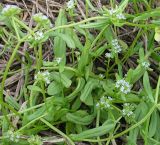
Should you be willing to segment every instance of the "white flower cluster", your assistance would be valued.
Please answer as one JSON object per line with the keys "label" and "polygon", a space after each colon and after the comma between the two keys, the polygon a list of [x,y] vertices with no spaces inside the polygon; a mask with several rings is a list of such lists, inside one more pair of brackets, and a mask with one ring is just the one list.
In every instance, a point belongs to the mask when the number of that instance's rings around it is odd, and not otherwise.
{"label": "white flower cluster", "polygon": [[74,0],[71,0],[67,2],[67,7],[68,9],[72,9],[74,6]]}
{"label": "white flower cluster", "polygon": [[122,115],[124,116],[128,116],[128,117],[132,115],[134,113],[131,111],[129,111],[125,109],[122,110]]}
{"label": "white flower cluster", "polygon": [[103,74],[99,74],[99,77],[103,79],[105,76]]}
{"label": "white flower cluster", "polygon": [[134,116],[133,109],[134,111],[134,106],[132,104],[128,103],[124,103],[122,112],[122,116],[127,117],[133,118],[132,117]]}
{"label": "white flower cluster", "polygon": [[119,88],[122,93],[127,94],[131,91],[131,85],[123,79],[119,80],[116,82],[116,88]]}
{"label": "white flower cluster", "polygon": [[142,66],[146,69],[148,69],[150,67],[150,63],[145,61],[143,63],[142,61]]}
{"label": "white flower cluster", "polygon": [[33,14],[33,18],[35,22],[40,24],[44,26],[48,26],[52,27],[53,26],[49,18],[45,15],[41,13],[38,13],[34,15]]}
{"label": "white flower cluster", "polygon": [[111,108],[111,101],[113,100],[112,97],[104,97],[104,96],[100,98],[100,101],[96,104],[96,108],[97,107],[101,109],[106,109]]}
{"label": "white flower cluster", "polygon": [[9,130],[6,135],[6,136],[10,141],[18,143],[16,142],[19,142],[20,136],[18,133],[14,133],[13,131]]}
{"label": "white flower cluster", "polygon": [[35,78],[34,76],[35,80],[39,81],[43,81],[47,84],[50,84],[50,73],[48,71],[42,72],[39,71],[35,76]]}
{"label": "white flower cluster", "polygon": [[109,9],[108,11],[111,16],[114,15],[115,15],[117,19],[121,20],[121,19],[125,20],[126,18],[124,14],[120,13],[117,12],[117,8],[118,8],[117,6],[116,9],[113,9],[113,7],[110,11]]}
{"label": "white flower cluster", "polygon": [[105,57],[108,58],[112,58],[112,54],[110,53],[105,53]]}
{"label": "white flower cluster", "polygon": [[113,39],[112,41],[113,51],[115,53],[120,53],[122,50],[121,46],[119,44],[117,39]]}
{"label": "white flower cluster", "polygon": [[19,7],[15,5],[7,5],[2,9],[2,13],[1,11],[2,15],[8,16],[12,16],[11,15],[19,13],[21,9]]}
{"label": "white flower cluster", "polygon": [[60,63],[62,60],[62,58],[58,57],[56,59],[55,57],[55,61],[58,63],[56,64],[60,64]]}
{"label": "white flower cluster", "polygon": [[127,18],[123,15],[125,14],[120,13],[115,15],[117,16],[116,17],[120,20],[122,19],[125,20]]}
{"label": "white flower cluster", "polygon": [[42,14],[43,13],[36,13],[38,14],[34,14],[33,17],[35,19],[39,19],[43,21],[46,20],[48,20],[48,17],[47,16]]}
{"label": "white flower cluster", "polygon": [[37,31],[35,34],[34,39],[37,41],[42,40],[44,37],[44,33],[41,31]]}
{"label": "white flower cluster", "polygon": [[37,135],[38,136],[32,136],[28,139],[28,143],[31,145],[42,145],[43,143],[41,137]]}
{"label": "white flower cluster", "polygon": [[112,8],[111,10],[108,10],[109,14],[112,15],[116,13],[117,11],[117,10]]}

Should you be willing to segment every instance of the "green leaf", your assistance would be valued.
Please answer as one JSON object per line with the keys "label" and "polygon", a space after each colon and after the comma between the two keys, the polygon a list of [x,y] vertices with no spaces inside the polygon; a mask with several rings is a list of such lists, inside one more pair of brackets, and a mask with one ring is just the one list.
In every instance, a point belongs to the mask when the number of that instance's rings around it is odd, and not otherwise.
{"label": "green leaf", "polygon": [[71,94],[66,97],[66,98],[70,103],[72,101],[83,88],[85,84],[85,80],[82,78],[77,78],[78,84],[76,88]]}
{"label": "green leaf", "polygon": [[148,134],[151,139],[154,135],[155,135],[157,127],[158,123],[157,125],[158,121],[157,123],[157,115],[158,115],[156,111],[156,110],[152,113],[149,127],[149,131]]}
{"label": "green leaf", "polygon": [[127,7],[129,0],[123,0],[120,4],[117,11],[123,12],[126,7]]}
{"label": "green leaf", "polygon": [[65,32],[65,34],[69,35],[72,39],[74,42],[76,48],[80,48],[78,49],[82,51],[83,47],[83,46],[81,42],[80,42],[79,38],[76,33],[75,29],[69,28],[67,28]]}
{"label": "green leaf", "polygon": [[150,101],[154,102],[152,91],[149,80],[149,77],[147,71],[144,73],[143,80],[143,82],[144,88],[147,94],[150,99]]}
{"label": "green leaf", "polygon": [[97,11],[95,7],[94,7],[90,1],[91,0],[86,0],[87,5],[94,11]]}
{"label": "green leaf", "polygon": [[62,90],[63,89],[60,83],[53,81],[54,82],[50,83],[47,89],[47,93],[50,95],[52,95],[59,94]]}
{"label": "green leaf", "polygon": [[69,88],[71,85],[72,81],[70,79],[69,80],[67,76],[61,73],[56,72],[52,72],[50,75],[51,80],[54,80],[58,82],[58,83],[63,85],[64,87]]}
{"label": "green leaf", "polygon": [[136,128],[134,129],[129,132],[129,136],[127,140],[128,142],[128,144],[126,145],[137,145],[137,140],[139,132],[139,128]]}
{"label": "green leaf", "polygon": [[87,28],[85,29],[94,28],[98,28],[106,26],[110,21],[108,20],[99,20],[99,21],[85,24],[80,25],[81,28]]}
{"label": "green leaf", "polygon": [[78,68],[79,72],[83,74],[86,66],[89,62],[89,49],[91,45],[90,41],[87,39],[86,42],[84,49],[83,47],[82,55],[81,56],[78,64]]}
{"label": "green leaf", "polygon": [[139,64],[135,70],[132,70],[131,69],[130,74],[132,74],[131,78],[130,79],[130,83],[133,84],[139,80],[143,75],[145,71]]}
{"label": "green leaf", "polygon": [[71,139],[75,140],[76,141],[86,139],[88,139],[101,136],[106,134],[110,132],[114,127],[116,125],[113,123],[108,123],[110,124],[106,124],[96,128],[91,129],[84,131],[79,134],[74,134],[70,135]]}
{"label": "green leaf", "polygon": [[72,103],[72,107],[71,107],[73,111],[75,111],[79,109],[82,103],[80,99],[80,97],[77,97],[73,104]]}
{"label": "green leaf", "polygon": [[93,105],[93,99],[91,95],[92,90],[97,87],[99,86],[97,85],[100,85],[98,80],[92,79],[88,80],[88,81],[84,88],[80,97],[80,100],[87,105]]}
{"label": "green leaf", "polygon": [[158,42],[160,42],[160,27],[156,27],[155,30],[155,34],[154,39]]}
{"label": "green leaf", "polygon": [[107,48],[108,45],[106,43],[104,46],[100,47],[94,52],[91,53],[91,55],[97,58],[98,57],[102,55]]}
{"label": "green leaf", "polygon": [[75,44],[73,39],[72,38],[72,37],[67,34],[58,33],[54,33],[55,36],[58,36],[65,41],[65,42],[69,48],[75,48]]}
{"label": "green leaf", "polygon": [[154,9],[150,11],[148,11],[139,15],[138,17],[134,18],[133,22],[136,22],[141,20],[145,20],[152,17],[159,17],[160,13],[160,9],[159,8],[157,9],[154,10]]}
{"label": "green leaf", "polygon": [[149,109],[146,103],[144,102],[142,102],[138,104],[134,113],[135,113],[135,118],[137,122],[144,118],[148,112],[149,110]]}
{"label": "green leaf", "polygon": [[139,54],[140,60],[144,60],[145,54],[144,53],[144,49],[142,48],[139,49]]}
{"label": "green leaf", "polygon": [[67,113],[66,116],[67,120],[73,123],[81,125],[89,125],[93,120],[95,116],[93,115],[87,115],[87,113],[86,113],[83,115],[80,114],[78,110],[77,112],[73,113]]}
{"label": "green leaf", "polygon": [[39,87],[34,85],[30,85],[26,87],[28,88],[28,89],[32,91],[41,92],[42,94],[43,90]]}
{"label": "green leaf", "polygon": [[[64,71],[64,67],[66,63],[66,44],[65,42],[61,37],[57,36],[54,38],[54,46],[53,50],[56,58],[62,58],[62,59],[59,65],[60,67],[60,72]],[[65,14],[65,10],[63,9],[61,9],[58,16],[57,21],[56,19],[55,25],[56,27],[64,25],[67,23],[66,15]],[[64,33],[64,29],[59,29],[54,32],[59,33],[65,34]]]}
{"label": "green leaf", "polygon": [[6,96],[5,99],[5,101],[11,105],[11,106],[17,110],[21,109],[20,108],[20,105],[16,102],[15,98],[11,96]]}

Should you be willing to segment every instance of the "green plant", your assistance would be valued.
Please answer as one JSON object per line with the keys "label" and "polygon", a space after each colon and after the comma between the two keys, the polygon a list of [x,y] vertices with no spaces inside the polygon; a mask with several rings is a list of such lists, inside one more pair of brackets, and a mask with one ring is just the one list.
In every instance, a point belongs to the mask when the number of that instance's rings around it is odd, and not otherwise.
{"label": "green plant", "polygon": [[[73,145],[77,142],[85,141],[90,143],[102,145],[104,143],[107,145],[114,141],[120,137],[124,138],[123,143],[130,145],[136,145],[139,138],[143,139],[144,145],[156,144],[160,144],[160,138],[159,134],[160,128],[158,123],[160,119],[159,113],[160,105],[159,100],[160,90],[159,64],[160,58],[159,53],[160,49],[159,44],[159,8],[152,9],[152,1],[143,0],[143,2],[135,0],[132,1],[124,0],[117,6],[116,1],[110,0],[110,8],[104,6],[100,9],[96,9],[90,0],[85,0],[86,10],[85,19],[77,22],[75,12],[77,1],[71,0],[66,4],[67,9],[60,9],[60,10],[54,26],[49,18],[41,13],[36,14],[32,17],[36,24],[33,28],[29,27],[20,17],[22,10],[16,6],[8,5],[2,8],[0,18],[4,22],[4,26],[1,26],[1,31],[0,38],[4,44],[4,50],[0,53],[0,57],[3,57],[5,51],[10,47],[11,55],[5,68],[5,70],[0,72],[2,78],[0,90],[0,102],[2,114],[0,117],[1,123],[2,133],[1,141],[5,144],[35,144],[39,145],[47,142],[56,143],[69,144]],[[25,74],[24,83],[19,96],[14,97],[8,94],[4,95],[5,88],[5,84],[7,77],[21,71]],[[121,37],[120,38],[121,28],[135,29],[134,39],[129,42]],[[50,42],[52,48],[53,59],[48,61],[43,59],[43,54],[45,51],[45,45]],[[25,44],[27,44],[35,59],[34,63],[28,51],[26,50],[22,61],[17,52]],[[150,80],[151,74],[154,70],[151,60],[156,61],[158,74],[155,79],[156,83],[156,88]],[[11,66],[15,60],[24,65],[23,70],[21,69],[12,71]],[[54,132],[62,137],[40,135],[43,131]],[[134,13],[124,13],[130,3],[133,7]],[[88,11],[96,12],[97,17],[88,17]],[[143,5],[145,11],[141,14],[137,5]],[[132,56],[136,58],[136,62],[131,60]],[[133,65],[129,65],[134,63],[133,67],[125,67]],[[97,60],[101,65],[97,66]],[[144,38],[145,44],[141,43]],[[124,129],[121,124],[125,125]]]}

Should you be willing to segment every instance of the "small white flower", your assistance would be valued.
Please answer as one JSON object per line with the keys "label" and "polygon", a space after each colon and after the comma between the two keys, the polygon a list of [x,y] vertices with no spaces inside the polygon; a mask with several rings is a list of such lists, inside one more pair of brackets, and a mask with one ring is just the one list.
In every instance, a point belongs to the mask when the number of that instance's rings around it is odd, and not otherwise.
{"label": "small white flower", "polygon": [[111,107],[111,101],[110,103],[111,99],[111,96],[110,98],[108,97],[104,97],[104,96],[100,98],[100,101],[96,104],[96,108],[97,107],[103,110],[104,109],[112,108]]}
{"label": "small white flower", "polygon": [[13,131],[9,130],[6,135],[7,138],[13,142],[17,142],[15,143],[19,142],[20,136],[18,133],[14,133]]}
{"label": "small white flower", "polygon": [[39,81],[43,81],[47,84],[50,84],[50,73],[48,71],[42,72],[39,71],[35,76],[34,79]]}
{"label": "small white flower", "polygon": [[106,77],[102,74],[99,74],[100,79],[101,78],[102,78]]}
{"label": "small white flower", "polygon": [[134,113],[133,112],[132,110],[134,109],[134,106],[132,104],[128,103],[124,103],[122,113],[125,117],[125,115],[129,117],[130,116]]}
{"label": "small white flower", "polygon": [[114,99],[112,97],[108,96],[108,100],[112,101]]}
{"label": "small white flower", "polygon": [[130,103],[124,103],[124,107],[125,105],[126,107],[130,105]]}
{"label": "small white flower", "polygon": [[122,115],[125,116],[126,114],[126,110],[124,108],[122,111]]}
{"label": "small white flower", "polygon": [[41,20],[48,20],[48,17],[47,16],[42,14],[43,13],[36,13],[38,14],[34,14],[33,17],[34,19],[37,18]]}
{"label": "small white flower", "polygon": [[7,14],[12,15],[12,12],[15,12],[20,10],[21,9],[17,6],[15,5],[6,5],[2,10],[1,14],[2,13],[4,15],[9,15]]}
{"label": "small white flower", "polygon": [[62,58],[58,57],[54,60],[58,63],[56,64],[60,64],[60,63],[62,60]]}
{"label": "small white flower", "polygon": [[113,39],[112,42],[113,52],[116,53],[120,53],[122,50],[120,45],[119,44],[117,39]]}
{"label": "small white flower", "polygon": [[96,105],[96,107],[99,107],[100,105],[99,101]]}
{"label": "small white flower", "polygon": [[131,90],[131,85],[123,79],[122,80],[118,80],[116,83],[115,87],[120,89],[121,92],[125,94],[128,94]]}
{"label": "small white flower", "polygon": [[150,67],[150,63],[145,61],[143,63],[142,61],[142,66],[146,69],[148,69]]}
{"label": "small white flower", "polygon": [[131,111],[130,110],[127,114],[128,117],[132,115],[134,113]]}
{"label": "small white flower", "polygon": [[47,16],[41,13],[38,13],[34,15],[33,14],[33,18],[35,22],[40,24],[44,26],[45,27],[46,26],[53,27],[53,25],[50,20]]}
{"label": "small white flower", "polygon": [[67,2],[67,7],[68,9],[72,9],[74,6],[74,0],[71,0]]}
{"label": "small white flower", "polygon": [[122,115],[124,116],[131,117],[129,116],[133,115],[133,111],[131,111],[127,109],[123,109],[122,111]]}
{"label": "small white flower", "polygon": [[118,45],[118,40],[117,39],[113,39],[112,41],[112,45]]}
{"label": "small white flower", "polygon": [[29,138],[27,139],[29,140],[27,140],[30,145],[36,144],[37,145],[42,145],[43,144],[42,140],[40,136],[33,136],[33,135]]}
{"label": "small white flower", "polygon": [[116,17],[121,20],[121,19],[125,19],[127,18],[123,15],[125,14],[120,13],[115,15],[117,16]]}
{"label": "small white flower", "polygon": [[110,53],[105,53],[105,57],[107,58],[111,58],[112,56],[112,54]]}
{"label": "small white flower", "polygon": [[110,15],[111,15],[115,14],[117,10],[116,9],[112,9],[108,11]]}
{"label": "small white flower", "polygon": [[35,38],[34,36],[35,40],[40,40],[44,38],[44,33],[41,31],[37,31],[35,34]]}

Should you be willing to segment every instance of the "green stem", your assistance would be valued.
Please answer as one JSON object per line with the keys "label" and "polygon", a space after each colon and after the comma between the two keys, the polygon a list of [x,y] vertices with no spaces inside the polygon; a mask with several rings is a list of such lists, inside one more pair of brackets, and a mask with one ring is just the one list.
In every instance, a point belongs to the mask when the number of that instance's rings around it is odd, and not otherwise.
{"label": "green stem", "polygon": [[41,118],[40,120],[53,130],[59,134],[63,137],[67,139],[70,144],[71,145],[75,145],[75,144],[68,136],[58,129],[51,124],[47,121],[45,119]]}
{"label": "green stem", "polygon": [[106,17],[102,16],[96,16],[98,17],[94,17],[88,18],[79,22],[66,25],[58,26],[48,30],[46,33],[49,33],[58,29],[60,29],[72,27],[85,23],[91,21],[95,20],[106,19]]}
{"label": "green stem", "polygon": [[0,93],[0,104],[2,104],[2,110],[3,108],[3,102],[4,104],[3,97],[3,92],[5,85],[5,81],[7,77],[9,69],[14,59],[18,49],[19,49],[20,46],[22,42],[20,41],[19,41],[12,54],[9,60],[4,73],[1,84]]}
{"label": "green stem", "polygon": [[38,65],[39,71],[41,67],[43,62],[43,58],[42,49],[42,45],[40,43],[39,47],[39,51],[38,49],[39,55],[39,60]]}
{"label": "green stem", "polygon": [[158,81],[158,82],[156,90],[155,99],[155,103],[158,103],[159,90],[160,86],[160,75]]}
{"label": "green stem", "polygon": [[40,116],[31,121],[25,125],[15,132],[15,133],[20,132],[25,129],[25,128],[29,126],[36,121],[39,120],[47,115],[48,114],[44,114]]}
{"label": "green stem", "polygon": [[32,29],[31,29],[20,20],[15,17],[13,19],[20,25],[24,28],[29,32],[32,34],[34,34],[34,30],[33,32]]}
{"label": "green stem", "polygon": [[[99,127],[100,114],[100,109],[98,109],[97,114],[96,123],[96,127]],[[97,139],[98,141],[98,145],[102,145],[101,140],[100,142],[100,137],[98,135]]]}
{"label": "green stem", "polygon": [[19,42],[20,40],[20,38],[17,27],[15,23],[14,18],[12,18],[12,23],[16,33],[18,40]]}

